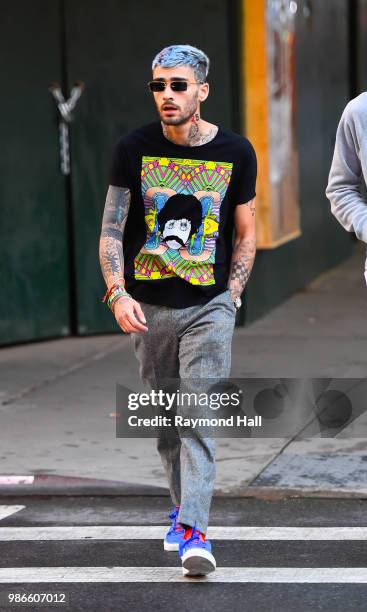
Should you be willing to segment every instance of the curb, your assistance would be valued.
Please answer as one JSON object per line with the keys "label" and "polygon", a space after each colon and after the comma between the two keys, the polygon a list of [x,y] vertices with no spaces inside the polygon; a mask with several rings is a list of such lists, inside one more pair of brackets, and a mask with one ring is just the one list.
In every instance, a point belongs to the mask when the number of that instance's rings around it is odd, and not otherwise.
{"label": "curb", "polygon": [[215,490],[215,497],[230,497],[237,498],[242,497],[259,499],[267,501],[273,501],[294,498],[315,498],[338,499],[367,499],[367,493],[366,489],[357,490],[339,489],[327,489],[308,488],[296,489],[276,487],[262,487],[250,486],[239,489],[234,489],[229,492],[220,490]]}
{"label": "curb", "polygon": [[[150,485],[100,479],[81,478],[77,477],[38,474],[33,476],[0,476],[0,497],[23,496],[128,496],[141,497],[150,496],[170,496],[167,488]],[[352,499],[367,499],[367,490],[363,488],[359,490],[353,489],[319,489],[315,487],[296,489],[276,487],[243,486],[229,490],[214,489],[214,497],[242,498],[252,498],[272,501],[298,497],[307,498]]]}
{"label": "curb", "polygon": [[101,496],[105,495],[122,496],[168,496],[170,492],[166,488],[149,485],[129,483],[128,482],[83,478],[68,476],[62,476],[38,474],[32,476],[4,476],[0,477],[0,497],[5,496],[51,496],[55,495],[66,496]]}

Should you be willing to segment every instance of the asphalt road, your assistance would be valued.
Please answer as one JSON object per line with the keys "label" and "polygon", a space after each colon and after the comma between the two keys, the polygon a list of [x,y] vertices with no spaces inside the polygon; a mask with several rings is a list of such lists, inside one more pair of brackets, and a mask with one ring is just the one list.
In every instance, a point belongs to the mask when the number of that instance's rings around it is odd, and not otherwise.
{"label": "asphalt road", "polygon": [[[218,569],[210,578],[191,579],[183,578],[178,554],[165,552],[160,538],[167,523],[168,497],[74,497],[56,496],[43,498],[25,497],[0,498],[0,612],[19,610],[126,611],[228,611],[332,611],[367,610],[367,500],[306,499],[302,498],[277,501],[269,501],[241,498],[215,498],[212,505],[211,520],[213,551],[216,557]],[[36,604],[23,603],[9,604],[9,593],[28,594],[47,593],[54,598],[65,594],[66,603]]]}

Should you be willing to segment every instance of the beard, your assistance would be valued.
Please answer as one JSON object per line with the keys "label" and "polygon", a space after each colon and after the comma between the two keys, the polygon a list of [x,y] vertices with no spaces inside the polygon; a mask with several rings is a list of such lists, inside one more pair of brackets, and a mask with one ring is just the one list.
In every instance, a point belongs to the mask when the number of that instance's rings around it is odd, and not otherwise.
{"label": "beard", "polygon": [[194,99],[193,99],[180,111],[178,111],[176,117],[164,117],[158,108],[158,112],[160,116],[161,121],[167,126],[172,125],[182,125],[190,121],[193,116],[197,110],[197,104],[198,96],[196,95]]}

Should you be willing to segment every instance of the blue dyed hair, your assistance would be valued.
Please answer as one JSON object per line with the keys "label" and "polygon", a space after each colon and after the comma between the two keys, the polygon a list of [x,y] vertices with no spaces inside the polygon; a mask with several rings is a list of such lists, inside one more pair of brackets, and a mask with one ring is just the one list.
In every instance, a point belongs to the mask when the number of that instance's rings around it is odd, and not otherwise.
{"label": "blue dyed hair", "polygon": [[165,68],[169,68],[182,65],[186,65],[192,67],[197,81],[205,82],[209,71],[209,66],[210,62],[208,56],[202,51],[190,45],[172,45],[162,49],[155,57],[152,63],[152,71],[158,66]]}

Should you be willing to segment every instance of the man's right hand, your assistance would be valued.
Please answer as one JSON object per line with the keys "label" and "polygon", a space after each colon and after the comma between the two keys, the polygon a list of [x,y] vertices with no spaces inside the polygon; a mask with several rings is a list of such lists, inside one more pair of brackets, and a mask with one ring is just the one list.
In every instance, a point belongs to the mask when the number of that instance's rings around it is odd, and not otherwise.
{"label": "man's right hand", "polygon": [[146,323],[144,314],[139,303],[131,297],[127,296],[120,296],[113,305],[113,312],[117,322],[121,329],[126,333],[137,332],[135,333],[148,332],[148,327],[142,323]]}

